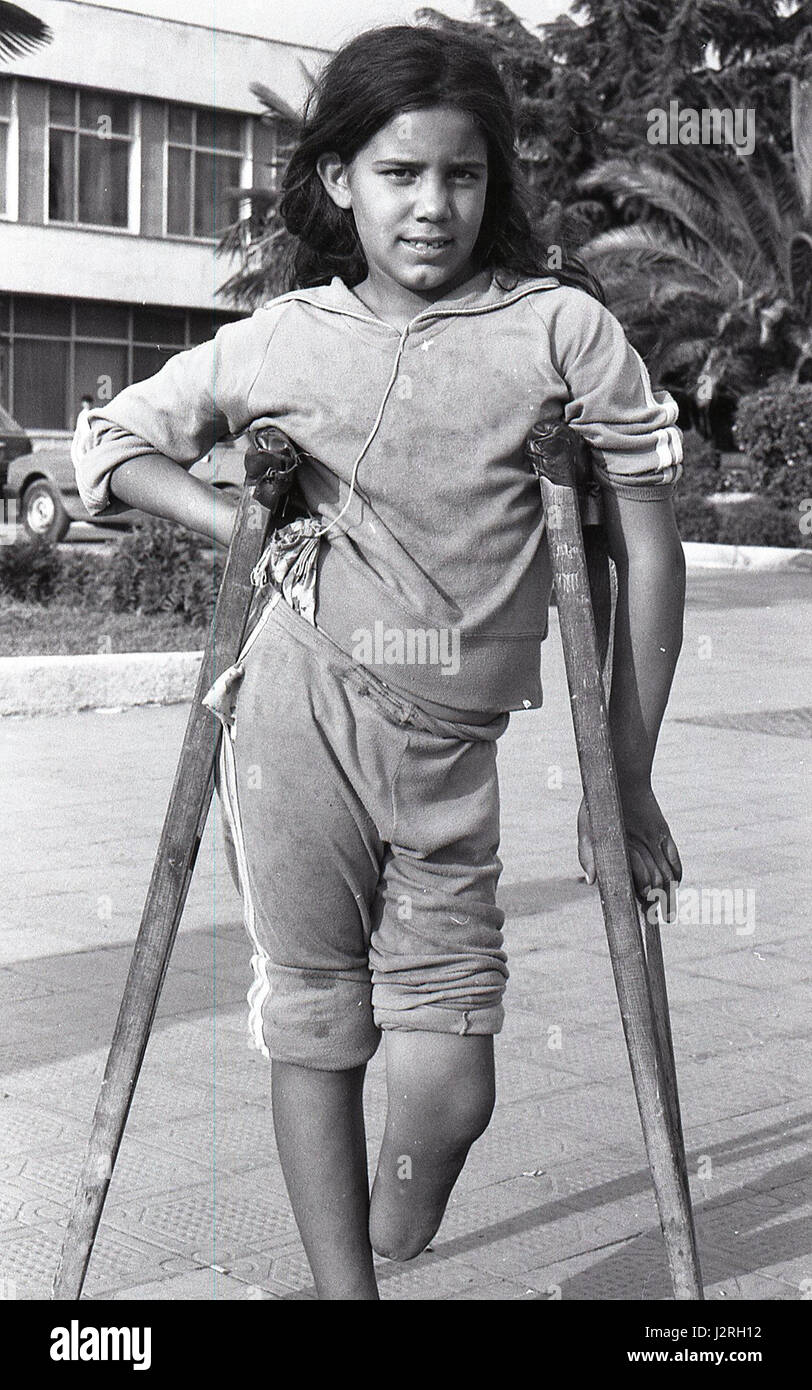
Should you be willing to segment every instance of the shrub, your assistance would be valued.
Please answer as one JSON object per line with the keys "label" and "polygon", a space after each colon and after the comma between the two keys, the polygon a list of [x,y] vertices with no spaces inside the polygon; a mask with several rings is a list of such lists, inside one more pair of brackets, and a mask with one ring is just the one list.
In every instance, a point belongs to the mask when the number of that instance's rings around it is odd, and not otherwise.
{"label": "shrub", "polygon": [[63,550],[60,555],[57,593],[53,595],[66,605],[87,608],[109,608],[111,600],[110,560],[102,553],[84,553],[72,550]]}
{"label": "shrub", "polygon": [[54,544],[40,542],[16,541],[9,545],[0,545],[0,592],[4,597],[22,602],[46,603],[56,594],[61,570],[61,556]]}
{"label": "shrub", "polygon": [[693,493],[684,494],[678,488],[674,501],[676,517],[680,536],[683,541],[700,542],[716,542],[719,524],[716,509],[701,496]]}
{"label": "shrub", "polygon": [[799,525],[799,515],[786,508],[781,508],[768,498],[760,497],[718,508],[718,541],[725,544],[746,545],[760,545],[799,548],[810,545],[810,538],[803,535]]}
{"label": "shrub", "polygon": [[112,556],[61,549],[53,544],[23,541],[0,546],[0,596],[22,602],[46,604],[54,600],[73,607],[129,612],[178,614],[188,623],[209,624],[222,575],[224,559],[213,554],[208,541],[168,521],[150,518],[117,540]]}
{"label": "shrub", "polygon": [[683,474],[678,485],[678,491],[683,496],[690,495],[704,497],[721,489],[722,484],[719,455],[718,451],[695,430],[686,430],[683,436]]}
{"label": "shrub", "polygon": [[204,539],[168,521],[150,517],[120,540],[110,563],[110,596],[114,611],[134,611],[148,614],[161,612],[179,614],[188,622],[209,622],[222,575],[222,560],[212,554],[210,546]]}
{"label": "shrub", "polygon": [[812,384],[797,384],[775,380],[758,391],[743,397],[739,402],[734,431],[739,446],[751,459],[753,489],[791,509],[797,508],[804,498],[812,497]]}

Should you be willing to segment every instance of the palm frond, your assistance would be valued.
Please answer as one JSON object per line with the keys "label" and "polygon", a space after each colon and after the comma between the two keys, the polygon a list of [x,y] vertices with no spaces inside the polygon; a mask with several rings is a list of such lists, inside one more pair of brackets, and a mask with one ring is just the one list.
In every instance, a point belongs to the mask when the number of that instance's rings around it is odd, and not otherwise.
{"label": "palm frond", "polygon": [[681,339],[677,342],[663,344],[661,355],[662,370],[674,373],[688,369],[697,369],[706,358],[709,350],[710,338],[706,337],[687,338]]}
{"label": "palm frond", "polygon": [[9,61],[53,40],[52,31],[42,20],[19,7],[4,0],[0,0],[0,60]]}
{"label": "palm frond", "polygon": [[797,182],[804,213],[809,214],[812,209],[812,70],[801,78],[793,77],[791,84],[791,121],[793,152]]}
{"label": "palm frond", "polygon": [[790,244],[789,265],[792,296],[803,319],[808,321],[812,316],[812,234],[803,230],[794,236]]}
{"label": "palm frond", "polygon": [[715,246],[719,255],[728,260],[734,252],[724,211],[704,190],[665,165],[617,157],[599,165],[578,180],[578,188],[588,192],[603,189],[612,194],[621,207],[631,199],[639,199],[647,209],[679,227],[684,238]]}
{"label": "palm frond", "polygon": [[264,84],[260,82],[250,82],[249,89],[258,98],[267,109],[275,115],[282,117],[292,125],[297,128],[301,122],[301,114],[292,107],[282,98]]}
{"label": "palm frond", "polygon": [[601,276],[605,275],[604,262],[628,267],[628,273],[647,273],[660,271],[688,277],[695,286],[718,287],[726,281],[731,291],[740,284],[738,276],[725,274],[713,247],[701,242],[689,243],[656,226],[641,223],[600,233],[580,249],[579,253],[585,261],[595,266]]}

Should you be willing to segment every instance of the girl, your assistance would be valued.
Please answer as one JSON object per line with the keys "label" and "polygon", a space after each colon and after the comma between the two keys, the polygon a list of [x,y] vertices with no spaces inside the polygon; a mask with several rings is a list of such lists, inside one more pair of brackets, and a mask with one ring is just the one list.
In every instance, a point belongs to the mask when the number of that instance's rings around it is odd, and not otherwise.
{"label": "girl", "polygon": [[[645,368],[585,277],[546,272],[517,183],[511,103],[496,69],[480,44],[428,28],[396,26],[365,33],[332,58],[308,107],[301,140],[286,173],[281,212],[295,243],[289,292],[166,365],[91,415],[92,445],[77,468],[81,495],[93,514],[135,505],[228,543],[235,507],[185,471],[219,439],[265,417],[281,426],[306,454],[298,474],[299,516],[278,532],[255,575],[262,607],[239,662],[208,697],[227,727],[218,785],[254,951],[250,1017],[254,1040],[271,1060],[273,1110],[281,1164],[320,1298],[377,1299],[372,1253],[409,1260],[433,1238],[471,1144],[487,1125],[494,1102],[493,1036],[501,1028],[507,968],[495,891],[500,871],[496,743],[514,710],[540,706],[539,644],[546,633],[550,575],[537,485],[523,457],[525,437],[539,416],[564,418],[594,449],[609,548],[619,572],[610,716],[636,885],[641,896],[680,879],[678,853],[650,785],[653,754],[681,640],[684,568],[670,497],[682,457],[672,398],[652,392]],[[367,1173],[361,1086],[384,1031],[389,1113],[371,1194]],[[590,882],[595,874],[583,806],[578,851]]]}

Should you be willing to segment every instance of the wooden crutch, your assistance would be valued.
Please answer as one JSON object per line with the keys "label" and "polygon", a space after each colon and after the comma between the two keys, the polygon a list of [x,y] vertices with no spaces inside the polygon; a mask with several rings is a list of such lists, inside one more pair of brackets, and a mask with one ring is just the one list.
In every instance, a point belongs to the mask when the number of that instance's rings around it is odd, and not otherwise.
{"label": "wooden crutch", "polygon": [[637,1102],[676,1299],[703,1299],[703,1293],[685,1157],[659,929],[647,913],[644,940],[629,858],[617,779],[607,719],[599,654],[576,488],[585,482],[586,451],[578,436],[561,422],[541,422],[531,431],[526,451],[541,487],[578,756],[594,849],[597,880]]}
{"label": "wooden crutch", "polygon": [[78,1181],[52,1295],[58,1300],[75,1300],[80,1297],[108,1189],[144,1055],[210,807],[222,727],[201,701],[216,679],[238,660],[254,591],[250,576],[275,525],[274,513],[281,497],[289,490],[299,460],[292,442],[278,428],[268,426],[251,430],[251,447],[245,455],[247,482],[240,499],[212,624],[200,671],[130,967],[92,1125],[86,1157]]}

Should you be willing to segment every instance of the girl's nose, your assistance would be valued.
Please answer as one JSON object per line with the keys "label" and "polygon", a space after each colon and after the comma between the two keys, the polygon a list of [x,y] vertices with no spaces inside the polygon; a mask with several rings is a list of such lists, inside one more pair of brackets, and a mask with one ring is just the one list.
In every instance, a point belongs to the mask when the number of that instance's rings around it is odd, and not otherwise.
{"label": "girl's nose", "polygon": [[444,179],[423,179],[418,186],[415,204],[414,214],[416,218],[434,221],[446,220],[450,214],[450,203],[448,191]]}

